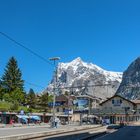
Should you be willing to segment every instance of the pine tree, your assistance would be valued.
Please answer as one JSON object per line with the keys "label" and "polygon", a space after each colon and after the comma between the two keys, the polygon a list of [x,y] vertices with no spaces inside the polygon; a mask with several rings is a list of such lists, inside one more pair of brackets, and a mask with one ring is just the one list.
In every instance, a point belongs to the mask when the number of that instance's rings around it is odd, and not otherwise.
{"label": "pine tree", "polygon": [[25,98],[25,94],[23,84],[24,86],[24,81],[22,79],[22,75],[21,71],[18,67],[18,65],[16,59],[13,57],[12,56],[9,60],[9,61],[5,69],[4,75],[3,75],[1,79],[1,84],[2,88],[4,95],[3,93],[3,98],[5,101],[12,102],[14,104],[24,104]]}
{"label": "pine tree", "polygon": [[28,91],[30,92],[27,94],[27,103],[31,108],[35,108],[36,104],[36,96],[34,90],[32,88]]}
{"label": "pine tree", "polygon": [[2,83],[0,79],[0,100],[3,100],[3,94],[4,96],[3,90]]}
{"label": "pine tree", "polygon": [[23,92],[24,87],[23,89],[24,81],[22,79],[22,75],[21,71],[18,67],[18,65],[16,59],[13,57],[12,56],[9,60],[9,61],[5,69],[4,75],[2,77],[2,86],[5,92],[5,93],[9,93],[13,92],[13,91],[18,89],[19,90],[21,91],[19,92]]}

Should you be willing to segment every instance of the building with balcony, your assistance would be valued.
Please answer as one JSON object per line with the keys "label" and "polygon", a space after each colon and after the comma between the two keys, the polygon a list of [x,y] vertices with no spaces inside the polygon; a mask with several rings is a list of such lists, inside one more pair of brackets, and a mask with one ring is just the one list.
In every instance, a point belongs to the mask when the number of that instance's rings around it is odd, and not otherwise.
{"label": "building with balcony", "polygon": [[140,118],[140,101],[133,100],[133,101],[128,100],[118,95],[115,95],[110,98],[106,100],[101,103],[100,102],[100,107],[98,111],[97,115],[103,119],[109,119],[110,121],[110,123],[122,123],[120,122],[129,123],[134,122],[139,120]]}

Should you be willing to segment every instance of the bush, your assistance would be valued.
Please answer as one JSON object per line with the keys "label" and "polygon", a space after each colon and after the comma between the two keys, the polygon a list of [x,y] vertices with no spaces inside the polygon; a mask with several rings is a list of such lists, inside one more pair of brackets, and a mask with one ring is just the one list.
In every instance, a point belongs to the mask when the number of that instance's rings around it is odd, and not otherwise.
{"label": "bush", "polygon": [[1,101],[0,104],[0,111],[9,111],[10,109],[11,104],[7,102],[3,101]]}
{"label": "bush", "polygon": [[19,107],[19,104],[16,102],[12,104],[10,108],[11,111],[17,111]]}

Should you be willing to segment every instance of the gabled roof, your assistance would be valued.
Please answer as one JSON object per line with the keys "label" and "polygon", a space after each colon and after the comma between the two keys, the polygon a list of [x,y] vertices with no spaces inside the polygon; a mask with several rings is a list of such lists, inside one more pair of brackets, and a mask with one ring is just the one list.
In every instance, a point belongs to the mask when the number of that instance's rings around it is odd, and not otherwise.
{"label": "gabled roof", "polygon": [[70,94],[70,96],[62,94],[58,96],[56,96],[56,101],[59,101],[57,102],[61,101],[65,101],[65,102],[69,100],[75,100],[77,98],[75,96],[71,96]]}
{"label": "gabled roof", "polygon": [[124,100],[126,100],[126,101],[131,103],[135,105],[135,103],[119,95],[115,95],[113,96],[99,104],[100,105],[102,105],[108,101],[114,98],[115,97],[119,97]]}
{"label": "gabled roof", "polygon": [[136,104],[140,104],[140,100],[130,100]]}
{"label": "gabled roof", "polygon": [[79,95],[75,97],[80,98],[88,98],[96,100],[94,99],[98,100],[102,100],[101,99],[95,96],[89,95],[90,94],[86,95]]}
{"label": "gabled roof", "polygon": [[68,101],[68,100],[67,96],[66,96],[62,94],[58,96],[57,95],[55,100],[58,101]]}

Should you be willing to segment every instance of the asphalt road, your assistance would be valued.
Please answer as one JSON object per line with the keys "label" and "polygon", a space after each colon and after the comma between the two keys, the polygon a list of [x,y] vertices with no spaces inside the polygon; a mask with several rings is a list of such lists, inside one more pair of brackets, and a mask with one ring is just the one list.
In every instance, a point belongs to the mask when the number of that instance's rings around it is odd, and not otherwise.
{"label": "asphalt road", "polygon": [[12,128],[0,128],[0,137],[7,136],[15,135],[20,134],[24,134],[31,133],[40,132],[52,129],[48,127],[43,126],[45,127],[33,127],[19,128],[18,127]]}
{"label": "asphalt road", "polygon": [[98,127],[100,128],[87,129],[79,131],[65,133],[59,134],[48,136],[37,138],[32,138],[35,140],[83,140],[87,139],[87,138],[92,136],[95,135],[101,134],[106,132],[106,127]]}
{"label": "asphalt road", "polygon": [[113,132],[115,133],[108,134],[99,138],[96,138],[96,140],[140,140],[140,126],[127,126],[123,128],[118,130],[119,131]]}
{"label": "asphalt road", "polygon": [[66,126],[61,126],[56,129],[57,128],[52,128],[48,125],[43,125],[45,126],[33,126],[19,127],[2,128],[0,128],[0,138],[6,136],[7,136],[22,135],[32,133],[45,132],[43,131],[47,132],[45,131],[49,132],[56,131],[60,129],[69,129],[75,127],[80,127],[75,125],[68,126],[64,125]]}
{"label": "asphalt road", "polygon": [[[13,136],[20,135],[35,134],[41,132],[54,132],[52,131],[56,132],[58,130],[69,130],[75,128],[73,129],[77,128],[75,129],[79,128],[77,129],[83,128],[88,126],[78,126],[74,125],[66,126],[68,125],[64,126],[60,126],[60,127],[56,129],[57,128],[51,128],[47,125],[48,126],[39,126],[29,127],[31,126],[27,127],[21,127],[17,128],[19,127],[9,128],[0,128],[0,138],[7,136]],[[94,127],[98,127],[98,125],[94,125],[96,126],[91,126]],[[90,127],[89,125],[88,127]]]}

